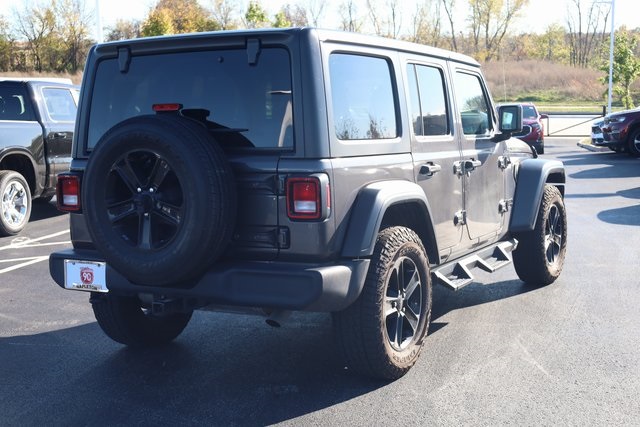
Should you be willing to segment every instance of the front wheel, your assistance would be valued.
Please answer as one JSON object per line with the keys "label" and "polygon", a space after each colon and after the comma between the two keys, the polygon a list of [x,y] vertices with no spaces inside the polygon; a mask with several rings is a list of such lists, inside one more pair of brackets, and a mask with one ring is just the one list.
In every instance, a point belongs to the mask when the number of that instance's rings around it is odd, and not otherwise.
{"label": "front wheel", "polygon": [[150,310],[143,307],[137,298],[112,295],[92,294],[91,302],[95,317],[99,325],[105,334],[115,341],[133,347],[147,347],[158,346],[169,343],[179,335],[187,325],[192,315],[192,311],[184,313],[172,313],[164,315],[153,315]]}
{"label": "front wheel", "polygon": [[636,128],[629,134],[628,143],[628,154],[634,157],[640,157],[640,128]]}
{"label": "front wheel", "polygon": [[565,206],[560,192],[556,186],[546,184],[544,190],[543,198],[540,205],[534,230],[523,233],[516,236],[519,241],[517,250],[513,252],[513,260],[516,271],[521,280],[530,285],[541,286],[547,285],[553,282],[559,277],[565,260],[567,239],[567,223]]}
{"label": "front wheel", "polygon": [[0,235],[6,236],[18,234],[24,228],[28,222],[30,217],[32,206],[31,194],[29,186],[24,177],[19,172],[8,170],[2,170],[0,173]]}
{"label": "front wheel", "polygon": [[383,230],[379,233],[363,290],[358,299],[346,309],[333,315],[334,330],[338,344],[348,368],[358,373],[371,377],[394,380],[404,375],[416,362],[420,354],[430,321],[432,294],[431,281],[427,257],[421,239],[411,230],[404,227],[392,227]]}

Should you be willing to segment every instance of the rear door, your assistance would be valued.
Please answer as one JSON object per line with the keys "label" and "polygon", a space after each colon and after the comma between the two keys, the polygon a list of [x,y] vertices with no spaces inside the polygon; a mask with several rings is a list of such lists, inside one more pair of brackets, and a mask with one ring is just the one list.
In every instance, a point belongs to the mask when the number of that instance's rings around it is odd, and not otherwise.
{"label": "rear door", "polygon": [[423,189],[430,203],[432,218],[441,258],[445,258],[460,242],[463,230],[462,221],[456,219],[463,207],[463,179],[455,173],[454,167],[461,159],[459,140],[454,136],[448,85],[446,78],[446,63],[435,60],[430,62],[418,61],[409,61],[406,66],[408,97],[411,122],[412,148],[414,167],[414,174],[416,181]]}
{"label": "rear door", "polygon": [[50,182],[55,182],[55,177],[57,174],[68,170],[71,159],[71,145],[74,131],[77,108],[77,96],[72,92],[76,89],[63,87],[50,87],[46,86],[40,88],[39,100],[41,98],[43,104],[42,113],[42,119],[45,130],[47,160],[50,166]]}

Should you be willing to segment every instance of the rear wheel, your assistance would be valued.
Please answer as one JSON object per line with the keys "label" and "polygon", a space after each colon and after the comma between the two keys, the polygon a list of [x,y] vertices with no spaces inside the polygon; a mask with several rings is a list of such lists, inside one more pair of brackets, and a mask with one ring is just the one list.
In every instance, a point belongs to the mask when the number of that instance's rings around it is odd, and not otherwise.
{"label": "rear wheel", "polygon": [[26,180],[21,174],[15,171],[7,170],[1,170],[0,175],[0,234],[5,236],[18,234],[26,225],[29,220],[32,208],[32,202],[30,189]]}
{"label": "rear wheel", "polygon": [[143,308],[139,300],[134,297],[125,297],[108,294],[93,294],[91,298],[92,306],[96,320],[103,331],[114,341],[133,347],[146,347],[163,345],[172,341],[183,331],[192,316],[192,312],[180,313],[175,313],[159,316],[151,314],[150,310]]}
{"label": "rear wheel", "polygon": [[519,241],[517,250],[513,252],[513,259],[515,268],[520,279],[530,285],[541,286],[547,285],[555,281],[560,274],[565,260],[567,236],[567,226],[565,206],[560,192],[555,186],[546,184],[542,201],[540,205],[534,230],[515,236]]}
{"label": "rear wheel", "polygon": [[392,380],[403,376],[415,363],[419,357],[430,322],[432,294],[428,262],[424,248],[418,236],[410,229],[403,227],[391,227],[379,233],[370,267],[362,293],[356,301],[346,309],[333,315],[335,335],[347,366],[351,370],[367,376]]}

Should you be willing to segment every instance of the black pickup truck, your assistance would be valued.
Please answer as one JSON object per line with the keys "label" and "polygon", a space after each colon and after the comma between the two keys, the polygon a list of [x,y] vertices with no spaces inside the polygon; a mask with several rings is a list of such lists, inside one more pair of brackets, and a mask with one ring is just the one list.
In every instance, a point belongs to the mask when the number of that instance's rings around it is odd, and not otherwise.
{"label": "black pickup truck", "polygon": [[38,79],[34,78],[8,79],[0,77],[0,235],[13,235],[19,233],[29,220],[34,199],[49,201],[55,194],[56,174],[68,169],[70,160],[71,144],[75,123],[79,93],[79,87],[72,84],[69,79]]}

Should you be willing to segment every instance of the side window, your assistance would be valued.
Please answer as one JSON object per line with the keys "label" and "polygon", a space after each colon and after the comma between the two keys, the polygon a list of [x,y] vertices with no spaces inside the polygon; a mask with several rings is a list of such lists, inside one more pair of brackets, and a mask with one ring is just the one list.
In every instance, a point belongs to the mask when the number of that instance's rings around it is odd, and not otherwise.
{"label": "side window", "polygon": [[409,64],[407,70],[410,91],[411,111],[412,122],[414,130],[415,136],[430,136],[445,135],[449,134],[449,121],[445,94],[443,74],[441,70],[435,67]]}
{"label": "side window", "polygon": [[7,85],[7,86],[0,88],[0,120],[21,121],[32,121],[34,120],[28,96],[25,88],[19,85]]}
{"label": "side window", "polygon": [[43,88],[42,92],[47,112],[51,120],[56,121],[71,122],[75,120],[77,111],[76,102],[73,95],[70,90],[61,88]]}
{"label": "side window", "polygon": [[335,131],[338,138],[342,140],[370,140],[394,138],[398,136],[397,128],[396,105],[390,65],[385,59],[381,58],[350,54],[335,53],[331,55],[329,60],[331,89]]}
{"label": "side window", "polygon": [[491,122],[489,105],[479,76],[458,71],[455,76],[456,92],[456,100],[461,117],[464,135],[485,135],[491,130]]}

